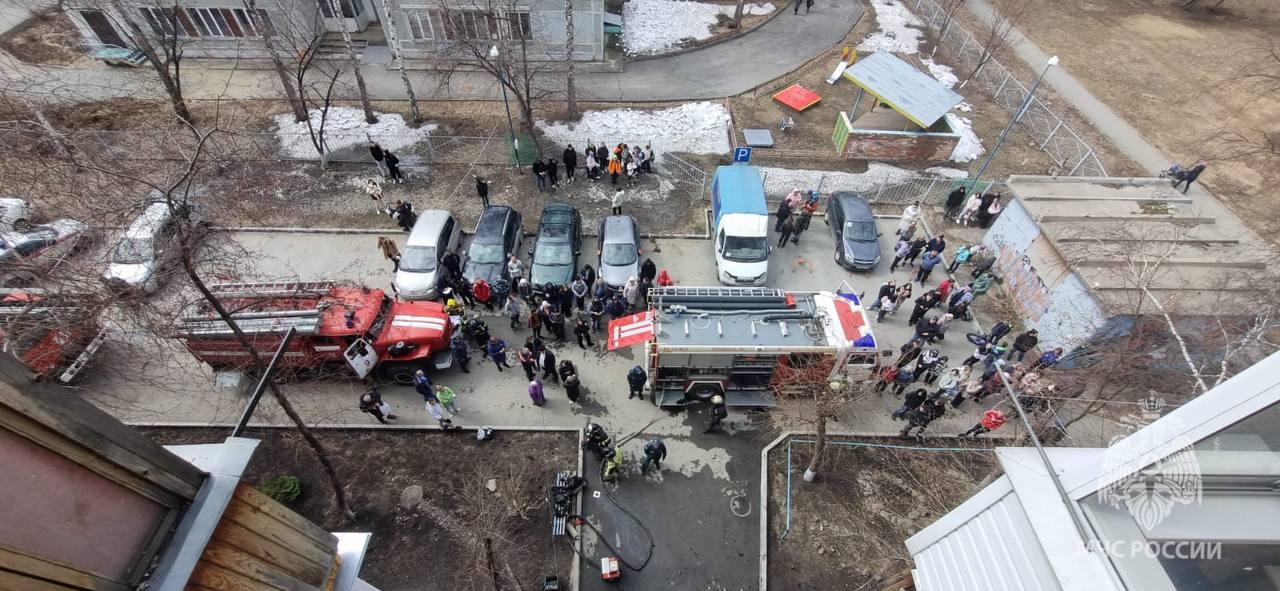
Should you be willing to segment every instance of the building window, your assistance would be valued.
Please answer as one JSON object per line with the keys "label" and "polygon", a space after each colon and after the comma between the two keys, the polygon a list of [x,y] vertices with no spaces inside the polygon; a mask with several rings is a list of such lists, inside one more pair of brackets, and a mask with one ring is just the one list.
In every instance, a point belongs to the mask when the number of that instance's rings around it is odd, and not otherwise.
{"label": "building window", "polygon": [[224,8],[141,8],[142,13],[154,33],[161,36],[174,35],[181,37],[205,37],[220,38],[261,37],[268,32],[268,15],[263,9],[256,10],[256,14],[241,8],[228,9]]}
{"label": "building window", "polygon": [[532,39],[529,12],[494,13],[489,11],[470,9],[459,9],[447,10],[436,8],[422,8],[410,7],[403,9],[403,14],[408,26],[410,38],[414,40],[427,41],[454,41],[458,40],[481,41],[491,41],[503,39]]}

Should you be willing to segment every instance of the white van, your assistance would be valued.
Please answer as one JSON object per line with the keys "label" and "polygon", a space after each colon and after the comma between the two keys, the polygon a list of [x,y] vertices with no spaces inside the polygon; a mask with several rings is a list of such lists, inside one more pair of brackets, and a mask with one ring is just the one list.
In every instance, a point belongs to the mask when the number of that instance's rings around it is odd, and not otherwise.
{"label": "white van", "polygon": [[[458,248],[461,240],[461,226],[450,212],[436,209],[421,212],[407,240],[394,281],[396,292],[400,298],[409,300],[432,299],[439,296],[437,286],[442,274],[446,272],[439,263],[448,251]],[[459,268],[463,267],[465,253],[459,252]]]}
{"label": "white van", "polygon": [[718,280],[727,285],[760,286],[766,283],[768,271],[768,256],[771,250],[768,238],[769,218],[764,196],[762,180],[756,168],[744,165],[718,166],[713,179],[711,190],[715,256]]}
{"label": "white van", "polygon": [[110,262],[104,274],[105,281],[114,288],[148,294],[158,289],[164,278],[164,270],[177,260],[178,253],[176,245],[172,244],[176,239],[174,221],[169,206],[164,200],[151,199],[140,215],[132,222],[111,252]]}

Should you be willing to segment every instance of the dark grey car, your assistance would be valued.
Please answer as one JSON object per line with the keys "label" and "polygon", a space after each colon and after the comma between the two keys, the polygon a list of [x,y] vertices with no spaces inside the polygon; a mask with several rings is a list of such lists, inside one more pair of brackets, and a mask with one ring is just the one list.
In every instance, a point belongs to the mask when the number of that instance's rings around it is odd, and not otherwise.
{"label": "dark grey car", "polygon": [[581,220],[579,212],[572,206],[561,203],[551,203],[542,210],[535,246],[531,249],[530,280],[535,291],[540,291],[546,284],[563,285],[571,283],[577,270],[577,260],[581,247]]}
{"label": "dark grey car", "polygon": [[640,257],[642,253],[639,244],[638,224],[632,216],[615,215],[604,218],[600,223],[598,238],[599,275],[604,278],[608,285],[613,288],[622,288],[630,277],[639,275]]}
{"label": "dark grey car", "polygon": [[830,228],[835,244],[834,260],[841,266],[849,270],[862,271],[874,269],[880,261],[881,253],[879,240],[880,236],[872,210],[866,200],[860,194],[849,192],[834,192],[830,198],[827,205],[825,220]]}
{"label": "dark grey car", "polygon": [[474,232],[463,271],[463,277],[472,282],[478,279],[482,279],[491,284],[498,278],[508,278],[507,263],[509,255],[517,252],[523,237],[522,230],[522,218],[519,212],[507,206],[491,206],[483,210]]}

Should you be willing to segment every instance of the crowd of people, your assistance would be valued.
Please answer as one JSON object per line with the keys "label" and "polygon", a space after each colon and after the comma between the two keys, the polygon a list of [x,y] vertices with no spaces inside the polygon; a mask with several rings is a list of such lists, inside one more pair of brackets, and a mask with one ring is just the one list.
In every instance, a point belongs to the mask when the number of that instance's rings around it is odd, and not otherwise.
{"label": "crowd of people", "polygon": [[571,143],[562,151],[562,160],[537,158],[531,166],[537,188],[540,192],[559,187],[561,182],[570,183],[575,181],[578,169],[582,168],[589,180],[598,181],[608,175],[612,186],[618,186],[620,177],[630,186],[642,174],[653,172],[654,152],[651,146],[647,145],[643,148],[620,143],[611,149],[605,144],[588,143],[587,148],[580,154]]}

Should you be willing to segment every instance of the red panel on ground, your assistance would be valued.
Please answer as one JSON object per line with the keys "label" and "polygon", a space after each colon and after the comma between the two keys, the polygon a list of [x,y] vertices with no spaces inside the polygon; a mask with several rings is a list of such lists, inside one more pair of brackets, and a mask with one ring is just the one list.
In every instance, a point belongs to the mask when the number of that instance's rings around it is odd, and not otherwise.
{"label": "red panel on ground", "polygon": [[817,94],[797,84],[794,84],[773,95],[773,99],[789,107],[798,112],[801,112],[821,101],[821,97]]}
{"label": "red panel on ground", "polygon": [[630,346],[650,340],[654,335],[653,313],[649,310],[620,318],[610,321],[608,328],[607,349],[612,350]]}

